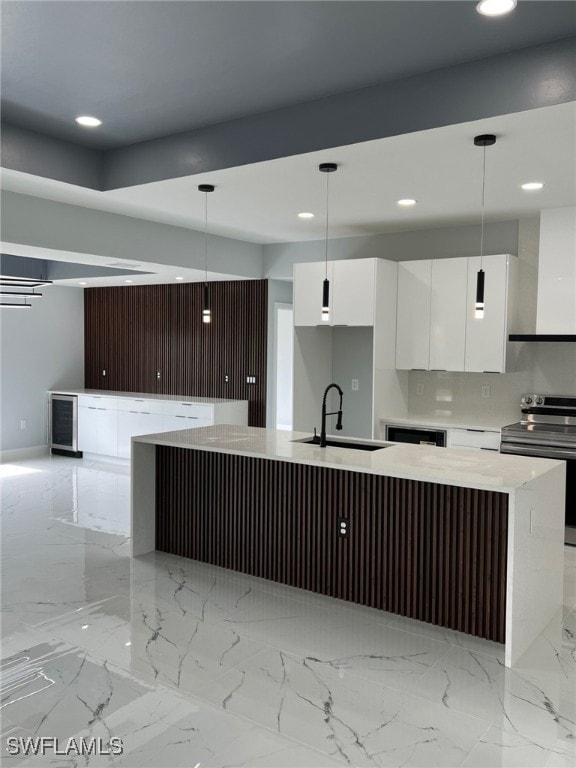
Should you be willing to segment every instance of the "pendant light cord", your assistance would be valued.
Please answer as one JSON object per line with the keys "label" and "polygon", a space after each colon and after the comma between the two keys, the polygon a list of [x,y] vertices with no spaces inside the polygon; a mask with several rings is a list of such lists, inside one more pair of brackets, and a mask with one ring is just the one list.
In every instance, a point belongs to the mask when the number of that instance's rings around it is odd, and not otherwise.
{"label": "pendant light cord", "polygon": [[330,173],[326,173],[326,215],[325,238],[325,279],[329,278],[328,277],[327,265],[328,261],[328,244],[329,222],[329,179]]}
{"label": "pendant light cord", "polygon": [[204,240],[205,260],[205,285],[208,286],[208,192],[205,192],[205,222],[204,232],[205,236]]}
{"label": "pendant light cord", "polygon": [[483,263],[484,239],[484,230],[485,208],[485,189],[486,167],[486,144],[483,147],[483,161],[482,184],[481,218],[481,231],[480,254],[480,269],[482,269]]}

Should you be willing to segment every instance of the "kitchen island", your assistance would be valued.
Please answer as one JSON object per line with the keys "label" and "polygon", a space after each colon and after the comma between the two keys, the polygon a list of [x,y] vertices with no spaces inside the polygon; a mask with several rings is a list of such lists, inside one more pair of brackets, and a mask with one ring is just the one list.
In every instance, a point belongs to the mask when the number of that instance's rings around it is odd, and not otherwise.
{"label": "kitchen island", "polygon": [[562,607],[565,463],[467,450],[375,442],[373,451],[306,444],[306,434],[227,425],[219,425],[132,438],[131,556],[135,557],[157,549],[406,616],[504,643],[506,666],[514,664]]}

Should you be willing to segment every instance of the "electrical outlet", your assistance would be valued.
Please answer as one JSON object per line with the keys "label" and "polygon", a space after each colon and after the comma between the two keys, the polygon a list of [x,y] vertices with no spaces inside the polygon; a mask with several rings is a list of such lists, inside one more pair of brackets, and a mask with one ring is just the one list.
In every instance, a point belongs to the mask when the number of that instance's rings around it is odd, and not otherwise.
{"label": "electrical outlet", "polygon": [[225,383],[228,383],[229,381],[229,375],[227,374],[226,373],[224,377]]}
{"label": "electrical outlet", "polygon": [[491,389],[490,385],[482,385],[481,391],[482,395],[482,398],[490,398],[491,396]]}
{"label": "electrical outlet", "polygon": [[27,429],[27,419],[24,418],[20,420],[20,429],[23,430]]}
{"label": "electrical outlet", "polygon": [[156,379],[159,380],[160,380],[161,377],[160,372],[161,371],[156,371]]}
{"label": "electrical outlet", "polygon": [[358,391],[359,389],[359,380],[357,379],[352,379],[351,383],[351,387],[352,391]]}
{"label": "electrical outlet", "polygon": [[106,369],[102,369],[102,376],[106,376]]}
{"label": "electrical outlet", "polygon": [[349,518],[338,518],[338,536],[342,538],[348,538],[349,534]]}
{"label": "electrical outlet", "polygon": [[247,377],[246,375],[246,383],[249,384],[256,384],[256,376],[252,375],[248,375]]}
{"label": "electrical outlet", "polygon": [[417,383],[416,386],[416,395],[418,396],[422,396],[424,393],[424,384],[422,383]]}

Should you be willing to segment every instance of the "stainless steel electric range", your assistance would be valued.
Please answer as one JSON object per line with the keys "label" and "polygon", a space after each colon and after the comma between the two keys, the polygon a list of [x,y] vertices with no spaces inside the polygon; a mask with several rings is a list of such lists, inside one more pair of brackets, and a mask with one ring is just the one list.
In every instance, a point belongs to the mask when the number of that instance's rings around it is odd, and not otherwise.
{"label": "stainless steel electric range", "polygon": [[567,465],[566,490],[566,543],[576,547],[576,396],[570,396],[535,394],[524,394],[521,401],[522,421],[502,428],[500,453],[565,460]]}

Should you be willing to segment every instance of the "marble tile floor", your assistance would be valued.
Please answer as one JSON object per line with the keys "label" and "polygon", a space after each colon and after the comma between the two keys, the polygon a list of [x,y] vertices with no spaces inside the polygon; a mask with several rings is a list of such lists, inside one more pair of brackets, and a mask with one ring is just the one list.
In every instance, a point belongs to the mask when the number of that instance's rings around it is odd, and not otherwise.
{"label": "marble tile floor", "polygon": [[[128,549],[129,467],[54,456],[2,465],[1,568],[2,692],[0,766],[139,766],[157,768],[216,766],[314,767],[319,766],[454,766],[540,768],[547,766],[576,766],[576,548],[566,548],[564,610],[512,670],[504,668],[502,646],[455,632],[161,553],[130,559]],[[124,753],[118,756],[9,755],[7,738],[57,737],[63,744],[70,738],[122,738]]]}

